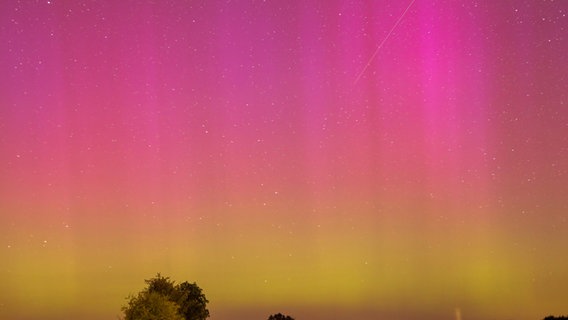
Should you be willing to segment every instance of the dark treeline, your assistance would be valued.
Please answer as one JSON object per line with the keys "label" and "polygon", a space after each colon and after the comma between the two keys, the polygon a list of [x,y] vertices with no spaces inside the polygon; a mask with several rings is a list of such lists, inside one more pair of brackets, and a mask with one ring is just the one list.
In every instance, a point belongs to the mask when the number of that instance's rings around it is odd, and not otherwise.
{"label": "dark treeline", "polygon": [[[122,307],[123,316],[118,319],[125,320],[206,320],[210,315],[207,306],[208,302],[201,288],[195,283],[184,282],[177,284],[168,277],[164,277],[158,273],[155,277],[145,281],[147,286],[136,295],[132,295],[127,298],[127,304]],[[294,318],[280,313],[269,315],[268,320],[294,320]],[[557,316],[549,315],[542,320],[568,320],[567,316]]]}
{"label": "dark treeline", "polygon": [[[206,320],[210,315],[207,306],[208,301],[200,287],[195,283],[184,282],[177,284],[168,277],[163,277],[159,272],[155,277],[145,281],[147,285],[142,291],[135,295],[130,295],[127,299],[127,304],[122,307],[123,315],[119,320]],[[279,313],[268,316],[268,320],[295,320],[292,317]]]}

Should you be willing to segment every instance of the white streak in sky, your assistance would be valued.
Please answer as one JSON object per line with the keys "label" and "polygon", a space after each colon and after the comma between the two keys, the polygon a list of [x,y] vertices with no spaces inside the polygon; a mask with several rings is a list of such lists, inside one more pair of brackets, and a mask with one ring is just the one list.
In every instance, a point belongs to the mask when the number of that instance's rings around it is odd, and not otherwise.
{"label": "white streak in sky", "polygon": [[379,45],[372,55],[363,69],[359,74],[355,80],[353,85],[356,85],[357,83],[370,65],[377,54],[388,39],[392,33],[401,21],[407,12],[416,0],[412,0],[405,10],[393,26],[387,35]]}

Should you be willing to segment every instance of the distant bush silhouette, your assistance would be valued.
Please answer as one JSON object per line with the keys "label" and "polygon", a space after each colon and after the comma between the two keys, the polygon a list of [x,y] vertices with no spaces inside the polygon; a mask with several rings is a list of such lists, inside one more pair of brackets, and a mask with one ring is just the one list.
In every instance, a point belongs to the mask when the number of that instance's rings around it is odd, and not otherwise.
{"label": "distant bush silhouette", "polygon": [[276,314],[269,316],[268,320],[293,320],[295,319],[289,316],[279,313],[277,314]]}
{"label": "distant bush silhouette", "polygon": [[566,316],[562,316],[556,317],[551,315],[546,317],[542,320],[568,320],[568,317]]}
{"label": "distant bush silhouette", "polygon": [[127,305],[122,308],[124,315],[124,320],[206,320],[209,316],[209,312],[206,306],[208,301],[200,288],[194,283],[183,282],[177,285],[167,277],[162,277],[159,273],[153,278],[145,281],[148,286],[136,296],[131,296]]}

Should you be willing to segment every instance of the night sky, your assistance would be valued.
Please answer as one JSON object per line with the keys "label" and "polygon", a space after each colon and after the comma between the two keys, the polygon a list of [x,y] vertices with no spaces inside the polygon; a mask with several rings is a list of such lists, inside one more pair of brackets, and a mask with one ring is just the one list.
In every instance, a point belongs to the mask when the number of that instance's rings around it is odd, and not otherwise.
{"label": "night sky", "polygon": [[301,320],[401,319],[526,320],[568,313],[568,1],[506,0],[492,1],[414,0],[341,1],[3,0],[0,9],[0,318],[13,320],[66,319],[116,319],[129,294],[142,290],[145,280],[159,272],[175,280],[197,282],[207,296],[212,320],[266,319],[272,313],[283,312]]}

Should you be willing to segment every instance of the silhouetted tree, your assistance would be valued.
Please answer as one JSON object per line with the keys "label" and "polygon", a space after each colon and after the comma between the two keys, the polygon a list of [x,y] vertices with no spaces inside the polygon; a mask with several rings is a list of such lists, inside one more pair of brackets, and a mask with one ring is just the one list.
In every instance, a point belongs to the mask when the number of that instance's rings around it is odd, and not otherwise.
{"label": "silhouetted tree", "polygon": [[168,278],[170,277],[163,277],[160,273],[156,273],[158,274],[153,278],[144,281],[147,283],[147,292],[155,292],[163,295],[167,297],[172,297],[175,293],[176,289],[175,288],[175,283]]}
{"label": "silhouetted tree", "polygon": [[127,306],[123,307],[124,316],[124,320],[184,320],[183,316],[178,312],[179,306],[175,303],[171,301],[165,296],[156,292],[143,291],[136,296],[131,297]]}
{"label": "silhouetted tree", "polygon": [[206,320],[209,316],[209,312],[206,306],[209,301],[208,301],[200,288],[194,283],[183,282],[175,287],[176,291],[176,301],[180,307],[179,313],[183,315],[186,320]]}
{"label": "silhouetted tree", "polygon": [[289,316],[279,313],[277,314],[276,314],[269,316],[268,320],[293,320],[295,319]]}
{"label": "silhouetted tree", "polygon": [[566,316],[562,316],[556,317],[551,315],[546,317],[542,320],[568,320],[568,317]]}
{"label": "silhouetted tree", "polygon": [[[128,305],[122,308],[125,315],[125,320],[206,320],[209,316],[209,312],[206,306],[208,301],[200,288],[194,283],[184,282],[178,285],[167,277],[163,277],[158,273],[153,279],[145,280],[147,287],[135,297],[130,298]],[[170,305],[173,306],[174,313],[179,317],[176,318],[170,317]],[[162,307],[163,302],[159,299],[166,300],[168,307]],[[139,318],[143,315],[149,315],[148,318]],[[153,310],[159,310],[153,313]]]}

